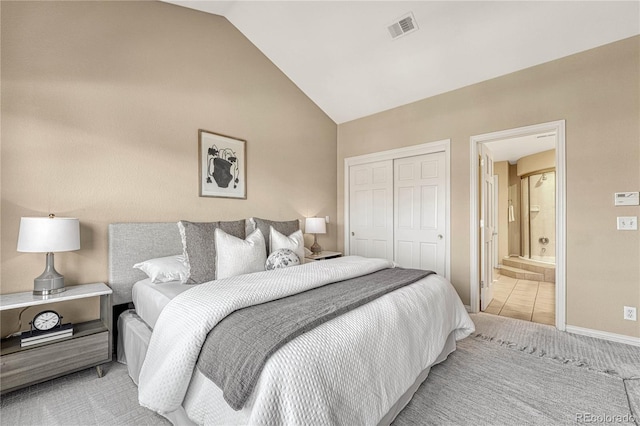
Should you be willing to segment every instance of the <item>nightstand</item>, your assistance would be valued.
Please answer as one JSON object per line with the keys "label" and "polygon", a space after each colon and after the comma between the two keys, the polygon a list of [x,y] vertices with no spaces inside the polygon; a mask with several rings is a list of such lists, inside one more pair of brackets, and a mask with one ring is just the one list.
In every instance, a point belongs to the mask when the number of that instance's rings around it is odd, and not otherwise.
{"label": "nightstand", "polygon": [[309,255],[304,258],[308,261],[314,261],[331,259],[341,257],[342,253],[341,252],[325,251],[321,251],[319,254],[315,255]]}
{"label": "nightstand", "polygon": [[73,335],[62,339],[21,348],[19,336],[3,339],[0,344],[0,390],[3,394],[10,391],[91,367],[96,367],[99,378],[103,374],[101,365],[112,360],[112,304],[111,299],[112,291],[105,283],[93,283],[66,287],[66,291],[45,298],[26,292],[0,295],[0,311],[27,308],[28,307],[94,297],[100,297],[100,319],[74,324]]}

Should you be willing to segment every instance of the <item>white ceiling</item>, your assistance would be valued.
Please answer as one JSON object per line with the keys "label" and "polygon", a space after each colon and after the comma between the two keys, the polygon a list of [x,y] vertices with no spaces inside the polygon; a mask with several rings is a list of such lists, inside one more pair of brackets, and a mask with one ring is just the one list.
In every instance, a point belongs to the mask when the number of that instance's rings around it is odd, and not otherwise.
{"label": "white ceiling", "polygon": [[512,164],[516,164],[517,160],[523,157],[536,153],[555,149],[557,140],[555,132],[544,133],[505,139],[485,143],[485,145],[492,153],[493,161],[507,161]]}
{"label": "white ceiling", "polygon": [[[171,3],[224,16],[254,44],[330,117],[339,124],[536,65],[639,34],[640,30],[640,1],[302,1],[255,1],[163,0]],[[393,41],[386,27],[408,12],[412,12],[420,29]]]}

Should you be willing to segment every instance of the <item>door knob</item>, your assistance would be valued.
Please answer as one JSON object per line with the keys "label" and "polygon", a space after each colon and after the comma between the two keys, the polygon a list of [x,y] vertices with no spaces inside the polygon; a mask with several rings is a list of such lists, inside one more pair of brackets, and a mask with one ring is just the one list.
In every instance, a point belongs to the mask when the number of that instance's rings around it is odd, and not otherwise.
{"label": "door knob", "polygon": [[443,239],[443,235],[442,234],[438,234],[438,239],[442,240]]}
{"label": "door knob", "polygon": [[355,232],[351,232],[351,235],[354,236],[355,236]]}

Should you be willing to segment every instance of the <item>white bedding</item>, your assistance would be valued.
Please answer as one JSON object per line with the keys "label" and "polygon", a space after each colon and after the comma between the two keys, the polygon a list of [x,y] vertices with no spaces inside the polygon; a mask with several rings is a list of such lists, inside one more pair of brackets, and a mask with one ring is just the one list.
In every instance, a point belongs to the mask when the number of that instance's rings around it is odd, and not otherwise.
{"label": "white bedding", "polygon": [[273,355],[266,365],[255,389],[244,409],[227,418],[221,418],[201,392],[191,392],[198,387],[199,374],[194,368],[202,343],[216,323],[233,310],[282,297],[332,282],[357,276],[392,266],[390,262],[378,259],[346,257],[337,260],[310,263],[302,266],[235,277],[196,286],[190,291],[181,293],[168,303],[158,318],[140,376],[139,399],[142,405],[169,417],[184,405],[191,420],[201,424],[222,423],[281,424],[321,423],[340,424],[376,424],[411,385],[422,371],[437,359],[451,331],[458,340],[473,332],[474,326],[449,281],[435,275],[391,293],[322,325],[287,344]]}
{"label": "white bedding", "polygon": [[132,291],[132,300],[136,309],[136,314],[141,317],[148,326],[154,328],[157,320],[165,306],[174,298],[179,294],[190,289],[193,285],[182,284],[178,281],[154,284],[149,277],[134,284]]}

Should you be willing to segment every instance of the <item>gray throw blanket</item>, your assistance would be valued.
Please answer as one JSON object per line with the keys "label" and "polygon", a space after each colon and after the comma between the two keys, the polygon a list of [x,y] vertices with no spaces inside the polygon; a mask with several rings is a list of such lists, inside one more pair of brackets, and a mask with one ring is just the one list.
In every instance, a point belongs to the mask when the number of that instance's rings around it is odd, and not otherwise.
{"label": "gray throw blanket", "polygon": [[301,293],[262,304],[237,310],[219,322],[209,334],[203,346],[196,367],[207,377],[223,390],[224,398],[234,410],[240,410],[250,395],[268,358],[280,348],[293,339],[327,321],[401,287],[411,284],[433,273],[432,271],[397,268],[383,270],[359,277],[330,284]]}

